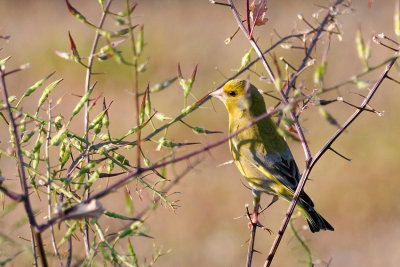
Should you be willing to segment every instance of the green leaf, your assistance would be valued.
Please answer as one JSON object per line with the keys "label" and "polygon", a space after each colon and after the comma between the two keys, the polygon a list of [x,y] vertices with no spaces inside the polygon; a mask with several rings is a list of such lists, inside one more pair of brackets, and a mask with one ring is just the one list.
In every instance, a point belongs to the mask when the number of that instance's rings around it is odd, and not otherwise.
{"label": "green leaf", "polygon": [[66,142],[62,142],[60,149],[59,157],[60,169],[62,169],[66,162],[69,160],[70,156],[70,145]]}
{"label": "green leaf", "polygon": [[53,90],[63,79],[60,79],[52,83],[45,88],[43,93],[38,102],[38,106],[35,114],[35,118],[37,116],[40,109],[43,104],[48,98],[49,95]]}
{"label": "green leaf", "polygon": [[238,72],[240,71],[250,63],[251,59],[251,54],[253,50],[253,48],[251,48],[242,58],[241,62],[241,66],[238,71]]}
{"label": "green leaf", "polygon": [[326,72],[326,69],[327,65],[326,61],[324,61],[319,64],[318,64],[314,73],[314,82],[315,84],[319,84],[321,83]]}
{"label": "green leaf", "polygon": [[67,7],[70,13],[76,18],[84,23],[96,28],[93,24],[88,21],[85,16],[84,16],[69,3],[69,0],[66,0]]}
{"label": "green leaf", "polygon": [[[0,261],[0,266],[9,266],[6,264],[14,260],[17,256],[23,252],[24,251],[20,251],[16,253],[9,257],[5,259]],[[13,265],[12,263],[11,265]]]}
{"label": "green leaf", "polygon": [[134,265],[137,267],[139,266],[137,257],[132,245],[129,238],[128,239],[128,247],[130,255],[132,258]]}
{"label": "green leaf", "polygon": [[9,56],[5,58],[1,60],[0,61],[0,67],[1,67],[12,57],[10,56]]}
{"label": "green leaf", "polygon": [[144,45],[144,26],[142,25],[139,30],[139,31],[137,35],[137,40],[135,46],[136,50],[136,54],[139,56],[142,53]]}
{"label": "green leaf", "polygon": [[178,77],[174,77],[174,78],[167,80],[161,83],[158,83],[151,87],[150,92],[158,92],[166,88],[171,85],[174,81],[176,81]]}
{"label": "green leaf", "polygon": [[85,190],[89,189],[93,184],[100,176],[101,172],[103,168],[101,165],[97,170],[90,175],[89,179],[85,184]]}
{"label": "green leaf", "polygon": [[89,98],[96,84],[95,82],[92,87],[83,95],[78,103],[74,109],[70,118],[67,124],[67,126],[69,125],[73,118],[73,117],[77,115],[84,106],[87,101],[89,101]]}
{"label": "green leaf", "polygon": [[77,228],[77,222],[74,222],[72,226],[70,226],[68,230],[65,234],[63,238],[61,240],[57,245],[57,247],[60,247],[63,243],[67,241],[70,236],[74,233]]}
{"label": "green leaf", "polygon": [[112,218],[124,220],[135,221],[139,220],[138,219],[129,217],[119,214],[118,214],[114,212],[110,212],[106,211],[108,212],[104,212],[105,215]]}
{"label": "green leaf", "polygon": [[35,131],[29,131],[31,132],[26,133],[28,132],[24,132],[22,138],[22,143],[24,143],[30,140],[30,139],[35,133]]}
{"label": "green leaf", "polygon": [[127,161],[126,157],[116,152],[114,152],[115,158],[118,161],[123,165],[127,165],[128,166],[130,165],[128,159]]}
{"label": "green leaf", "polygon": [[165,114],[159,112],[158,111],[155,115],[156,118],[161,121],[167,120],[171,120],[172,118],[165,115]]}
{"label": "green leaf", "polygon": [[25,97],[29,96],[34,92],[41,86],[42,86],[44,82],[48,80],[55,72],[53,72],[51,73],[40,80],[38,81],[26,90],[21,98],[17,104],[16,107],[18,107],[21,102]]}
{"label": "green leaf", "polygon": [[132,236],[142,235],[142,232],[138,229],[143,225],[143,221],[137,221],[133,223],[132,223],[129,228],[125,229],[125,230],[118,232],[118,237],[119,239],[123,238],[127,236]]}
{"label": "green leaf", "polygon": [[66,135],[66,133],[67,129],[64,127],[60,130],[59,130],[55,136],[53,136],[50,142],[51,145],[53,146],[57,146],[65,139]]}
{"label": "green leaf", "polygon": [[95,117],[89,125],[88,129],[90,130],[94,128],[97,125],[101,123],[102,123],[103,119],[104,118],[107,111],[108,110],[105,110],[103,111]]}
{"label": "green leaf", "polygon": [[331,124],[339,128],[341,128],[339,124],[336,120],[329,112],[324,109],[325,108],[320,107],[319,110],[320,115]]}

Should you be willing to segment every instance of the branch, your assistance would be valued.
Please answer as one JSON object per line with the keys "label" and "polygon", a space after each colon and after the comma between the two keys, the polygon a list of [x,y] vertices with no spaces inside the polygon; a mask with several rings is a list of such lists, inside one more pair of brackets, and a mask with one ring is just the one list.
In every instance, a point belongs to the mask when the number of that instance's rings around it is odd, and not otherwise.
{"label": "branch", "polygon": [[[95,55],[100,35],[99,31],[96,31],[94,39],[90,53],[88,59],[88,64],[86,72],[85,89],[85,94],[89,91],[91,86],[90,86],[94,56]],[[89,231],[88,224],[85,220],[84,228],[84,232],[83,234],[84,238],[84,242],[86,255],[88,255],[90,250]],[[84,129],[85,133],[88,132],[89,124],[89,108],[90,104],[88,100],[85,104],[85,108]],[[100,29],[102,28],[110,6],[113,0],[109,0],[105,7],[101,18],[99,24],[97,28]],[[87,190],[85,194],[85,199],[90,198],[90,190]],[[86,165],[90,161],[89,154],[86,157]],[[85,134],[85,139],[88,143],[89,139],[89,136]],[[89,174],[86,174],[85,179],[87,182],[89,178]]]}
{"label": "branch", "polygon": [[[247,258],[246,267],[251,267],[252,263],[253,255],[254,251],[255,235],[256,237],[257,224],[251,223],[251,232],[249,241]],[[246,211],[249,222],[252,222],[250,213],[246,204]],[[258,205],[256,209],[257,214],[258,212]]]}
{"label": "branch", "polygon": [[269,267],[278,247],[295,207],[300,194],[302,191],[306,181],[312,169],[325,152],[329,150],[331,146],[338,138],[355,120],[365,109],[385,78],[387,78],[388,73],[396,61],[398,57],[394,57],[389,63],[386,67],[384,71],[381,75],[379,79],[361,104],[360,108],[355,111],[344,124],[328,141],[315,156],[311,162],[306,168],[304,172],[288,209],[285,217],[279,230],[275,240],[267,258],[264,267]]}
{"label": "branch", "polygon": [[[52,109],[51,102],[49,102],[48,111],[48,120],[49,120],[46,137],[45,150],[46,173],[47,177],[47,195],[48,199],[47,204],[48,204],[47,211],[48,217],[50,220],[52,216],[51,209],[51,202],[52,204],[51,197],[52,197],[51,192],[51,186],[52,180],[50,162],[50,151],[49,146],[50,148],[51,132],[51,125],[52,115],[51,111]],[[51,240],[54,252],[58,261],[60,267],[64,267],[56,242],[55,238],[54,229],[52,225],[50,230],[51,234]]]}
{"label": "branch", "polygon": [[16,151],[18,162],[17,162],[20,180],[20,183],[23,194],[22,194],[25,211],[27,215],[30,226],[31,226],[33,253],[35,256],[35,243],[39,250],[39,255],[41,260],[42,266],[48,266],[41,235],[40,233],[34,230],[37,225],[34,215],[29,197],[29,193],[27,183],[27,179],[25,171],[22,153],[20,140],[15,120],[12,112],[6,85],[5,78],[5,69],[1,67],[0,72],[0,76],[3,96],[7,111],[9,116],[12,133],[14,140],[14,144]]}
{"label": "branch", "polygon": [[14,201],[19,202],[24,201],[24,196],[20,194],[13,192],[2,186],[0,186],[0,191],[4,193],[7,196]]}

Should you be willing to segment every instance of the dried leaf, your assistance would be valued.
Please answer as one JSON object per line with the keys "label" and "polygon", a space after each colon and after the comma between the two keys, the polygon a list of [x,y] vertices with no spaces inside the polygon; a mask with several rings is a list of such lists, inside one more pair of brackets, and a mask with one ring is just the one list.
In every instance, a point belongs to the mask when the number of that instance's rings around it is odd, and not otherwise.
{"label": "dried leaf", "polygon": [[267,6],[267,1],[265,0],[259,0],[258,3],[255,3],[255,0],[253,0],[253,1],[250,6],[250,16],[252,20],[254,25],[259,26],[264,25],[268,20],[268,18],[266,18],[266,13],[268,9]]}

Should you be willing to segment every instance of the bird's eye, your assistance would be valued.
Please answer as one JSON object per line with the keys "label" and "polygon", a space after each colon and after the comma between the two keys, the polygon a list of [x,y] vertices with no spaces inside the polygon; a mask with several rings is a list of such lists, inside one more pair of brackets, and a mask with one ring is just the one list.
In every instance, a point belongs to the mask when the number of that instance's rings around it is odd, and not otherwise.
{"label": "bird's eye", "polygon": [[233,97],[236,96],[236,92],[234,91],[230,91],[229,90],[228,95]]}

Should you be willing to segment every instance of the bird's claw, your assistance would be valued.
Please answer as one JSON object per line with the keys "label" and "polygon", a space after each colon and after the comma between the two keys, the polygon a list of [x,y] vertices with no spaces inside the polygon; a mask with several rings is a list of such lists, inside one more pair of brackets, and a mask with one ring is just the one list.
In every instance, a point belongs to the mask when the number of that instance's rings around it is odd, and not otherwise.
{"label": "bird's claw", "polygon": [[262,225],[258,219],[258,213],[253,213],[253,215],[251,218],[249,213],[248,215],[249,220],[248,224],[248,227],[250,230],[254,228],[252,227],[260,227],[262,229],[268,231],[271,235],[272,233],[271,229],[268,228]]}

